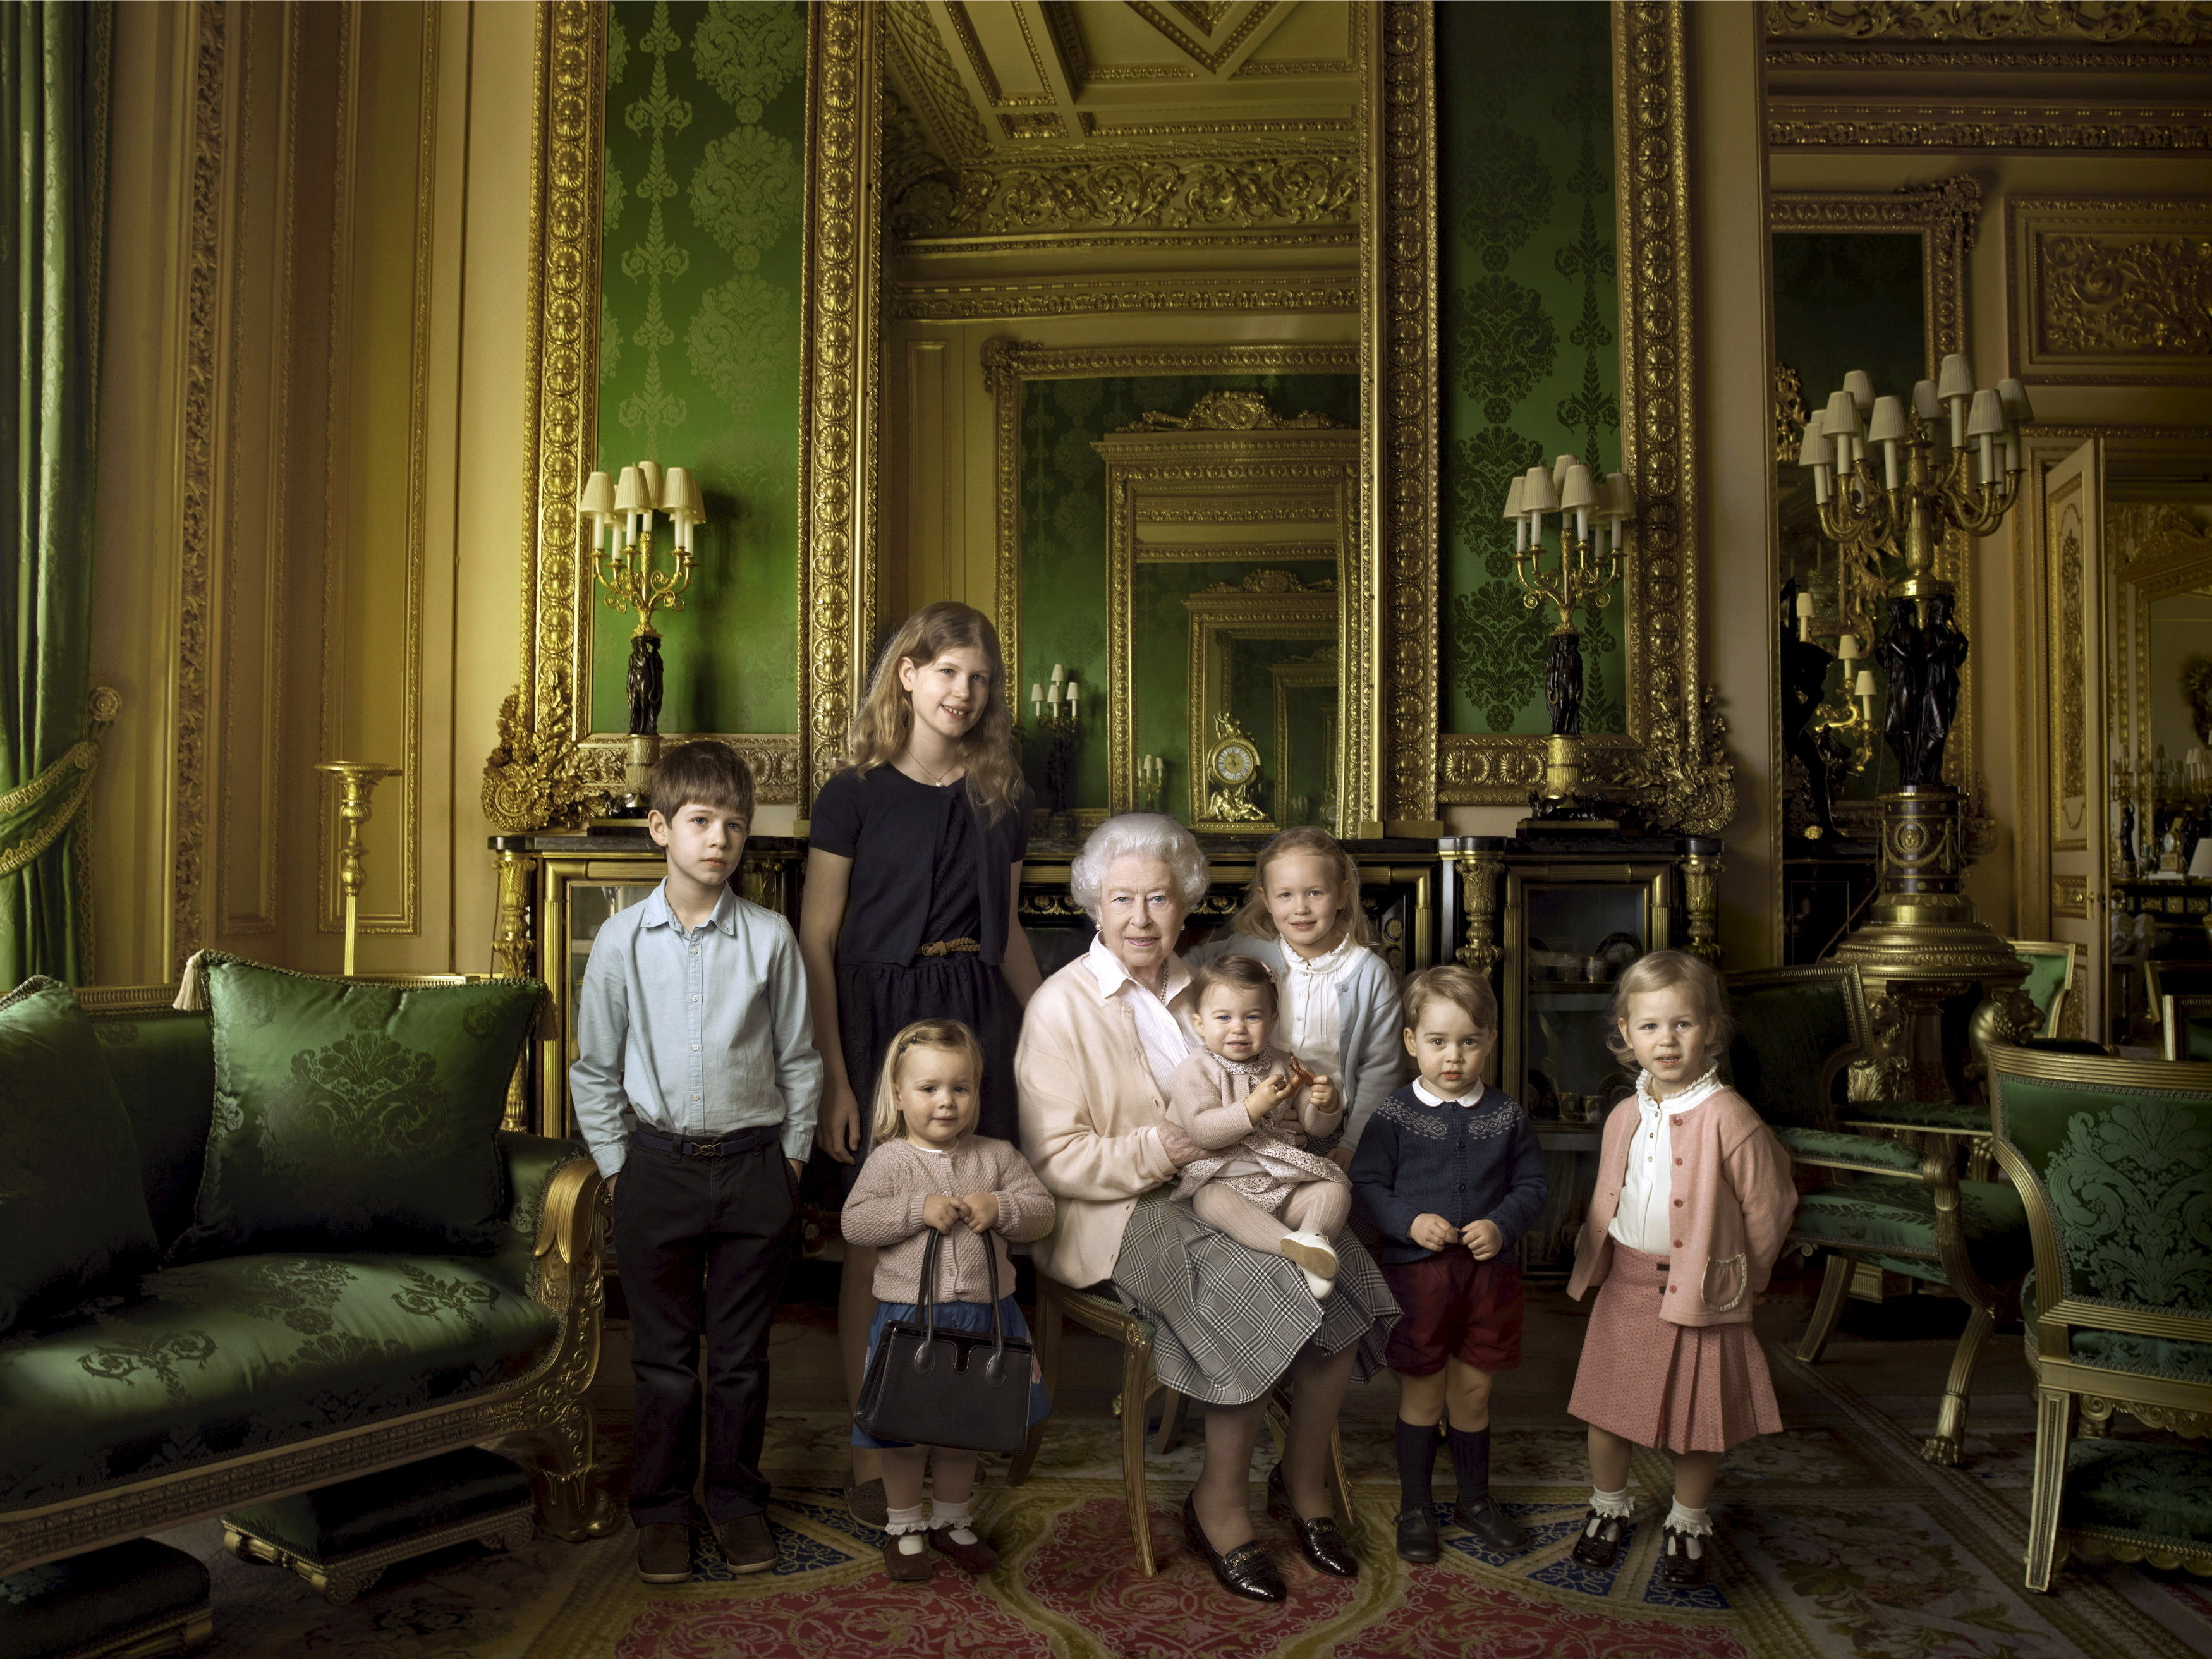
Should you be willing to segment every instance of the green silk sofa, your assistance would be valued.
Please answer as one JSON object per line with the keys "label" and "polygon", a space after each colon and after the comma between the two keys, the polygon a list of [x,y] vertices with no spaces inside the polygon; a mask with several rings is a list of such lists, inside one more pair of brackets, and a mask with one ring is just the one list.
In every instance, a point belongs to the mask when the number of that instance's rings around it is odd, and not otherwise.
{"label": "green silk sofa", "polygon": [[[614,1529],[620,1519],[590,1488],[593,1433],[586,1396],[599,1362],[603,1296],[603,1181],[573,1143],[502,1131],[498,1138],[508,1199],[503,1234],[488,1255],[266,1252],[188,1261],[102,1287],[105,1293],[0,1334],[0,1576],[196,1519],[472,1444],[493,1445],[526,1464],[548,1529],[573,1540]],[[165,1250],[191,1223],[215,1097],[210,1017],[170,1008],[173,987],[80,991],[137,1142],[140,1177],[159,1243]]]}

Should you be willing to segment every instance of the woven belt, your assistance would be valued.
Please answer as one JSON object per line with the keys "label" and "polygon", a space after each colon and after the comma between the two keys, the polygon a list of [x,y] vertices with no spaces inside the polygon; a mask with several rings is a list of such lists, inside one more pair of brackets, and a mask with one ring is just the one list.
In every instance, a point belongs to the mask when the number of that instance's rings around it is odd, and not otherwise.
{"label": "woven belt", "polygon": [[951,939],[925,944],[920,946],[917,954],[922,957],[941,957],[958,953],[975,953],[980,951],[980,942],[973,938],[963,937]]}

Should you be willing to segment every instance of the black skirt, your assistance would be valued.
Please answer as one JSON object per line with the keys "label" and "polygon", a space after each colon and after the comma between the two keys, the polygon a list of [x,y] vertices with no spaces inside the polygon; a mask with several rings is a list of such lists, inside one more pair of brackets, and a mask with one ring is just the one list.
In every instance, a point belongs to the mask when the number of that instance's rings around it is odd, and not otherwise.
{"label": "black skirt", "polygon": [[870,1147],[878,1076],[886,1052],[900,1030],[915,1021],[932,1018],[960,1020],[976,1034],[986,1058],[976,1133],[1019,1146],[1020,1135],[1013,1060],[1019,1028],[1019,1006],[998,967],[983,962],[978,952],[920,958],[906,966],[839,962],[836,969],[840,1036],[848,1073],[860,1108],[860,1144],[853,1164],[840,1166],[842,1188],[848,1193]]}

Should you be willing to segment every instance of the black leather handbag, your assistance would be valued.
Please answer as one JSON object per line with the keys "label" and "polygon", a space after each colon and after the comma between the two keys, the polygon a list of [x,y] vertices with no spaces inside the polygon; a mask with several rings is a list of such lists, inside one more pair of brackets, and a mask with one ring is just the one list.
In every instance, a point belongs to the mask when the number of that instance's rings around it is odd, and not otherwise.
{"label": "black leather handbag", "polygon": [[1006,1336],[1000,1314],[995,1247],[984,1237],[992,1313],[990,1334],[938,1329],[935,1320],[938,1261],[943,1235],[933,1230],[926,1248],[917,1307],[921,1322],[894,1321],[884,1326],[865,1376],[854,1421],[863,1432],[878,1439],[1006,1454],[1018,1452],[1026,1443],[1033,1360],[1031,1343]]}

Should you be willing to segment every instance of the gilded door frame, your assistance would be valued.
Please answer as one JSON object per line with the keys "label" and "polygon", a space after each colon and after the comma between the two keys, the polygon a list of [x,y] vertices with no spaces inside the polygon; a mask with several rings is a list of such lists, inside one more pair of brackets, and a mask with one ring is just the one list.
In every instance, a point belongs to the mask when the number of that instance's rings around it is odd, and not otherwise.
{"label": "gilded door frame", "polygon": [[[1048,347],[997,337],[984,343],[981,356],[985,381],[994,402],[998,627],[1006,660],[1020,663],[1022,535],[1020,493],[1022,403],[1027,380],[1052,379],[1359,373],[1361,350],[1350,343],[1245,343],[1206,346]],[[1341,597],[1340,684],[1350,689],[1346,712],[1379,710],[1379,658],[1371,643],[1380,629],[1380,588],[1356,523],[1344,542],[1338,577]],[[1381,738],[1371,717],[1345,718],[1340,724],[1340,824],[1353,837],[1379,833],[1370,795],[1355,795],[1346,781],[1365,775]],[[1273,454],[1334,477],[1357,465],[1333,459],[1346,434],[1338,431],[1269,432],[1269,459],[1221,462],[1264,479],[1278,467]],[[1109,810],[1125,811],[1135,804],[1123,693],[1130,672],[1127,637],[1109,640],[1114,682],[1107,688],[1115,726],[1109,761]],[[1127,571],[1133,557],[1133,530],[1125,492],[1109,491],[1109,582],[1121,584],[1109,597],[1109,617],[1127,614]],[[1328,459],[1291,459],[1299,439],[1313,439]],[[1364,490],[1346,490],[1347,509],[1358,514]],[[1220,433],[1203,435],[1231,443],[1250,434]]]}
{"label": "gilded door frame", "polygon": [[[532,283],[526,322],[526,459],[528,509],[523,550],[520,675],[486,769],[483,803],[494,828],[507,834],[574,819],[622,781],[625,736],[590,731],[592,585],[584,568],[575,501],[596,428],[607,10],[598,0],[551,0],[538,9],[530,242]],[[743,753],[756,775],[759,802],[808,807],[814,792],[840,763],[874,626],[876,458],[880,384],[878,175],[881,154],[879,9],[859,0],[817,0],[808,6],[798,532],[799,635],[794,732],[713,734]]]}
{"label": "gilded door frame", "polygon": [[[1628,736],[1585,741],[1585,764],[1594,780],[1637,793],[1660,819],[1692,834],[1718,834],[1735,814],[1735,784],[1711,687],[1703,678],[1695,315],[1686,113],[1687,24],[1684,0],[1630,0],[1612,8],[1615,200],[1620,312],[1622,468],[1635,492],[1639,514],[1630,527],[1625,638]],[[1390,3],[1366,8],[1368,83],[1363,131],[1370,214],[1360,249],[1362,410],[1367,445],[1365,525],[1382,611],[1380,720],[1387,744],[1375,769],[1380,818],[1393,833],[1441,833],[1443,805],[1522,805],[1543,769],[1543,734],[1441,734],[1438,670],[1440,636],[1437,217],[1435,24],[1432,5]]]}
{"label": "gilded door frame", "polygon": [[[1966,258],[1973,246],[1982,204],[1981,188],[1973,176],[1963,174],[1892,191],[1777,191],[1769,196],[1769,231],[1917,235],[1922,242],[1924,374],[1933,380],[1943,357],[1968,349]],[[1944,762],[1950,781],[1978,803],[1985,787],[1974,744],[1977,682],[1972,653],[1960,671],[1960,701]],[[1975,574],[1970,538],[1954,526],[1943,535],[1937,552],[1936,574],[1957,584],[1959,615],[1974,617]],[[1871,802],[1863,802],[1869,838],[1877,830]]]}

